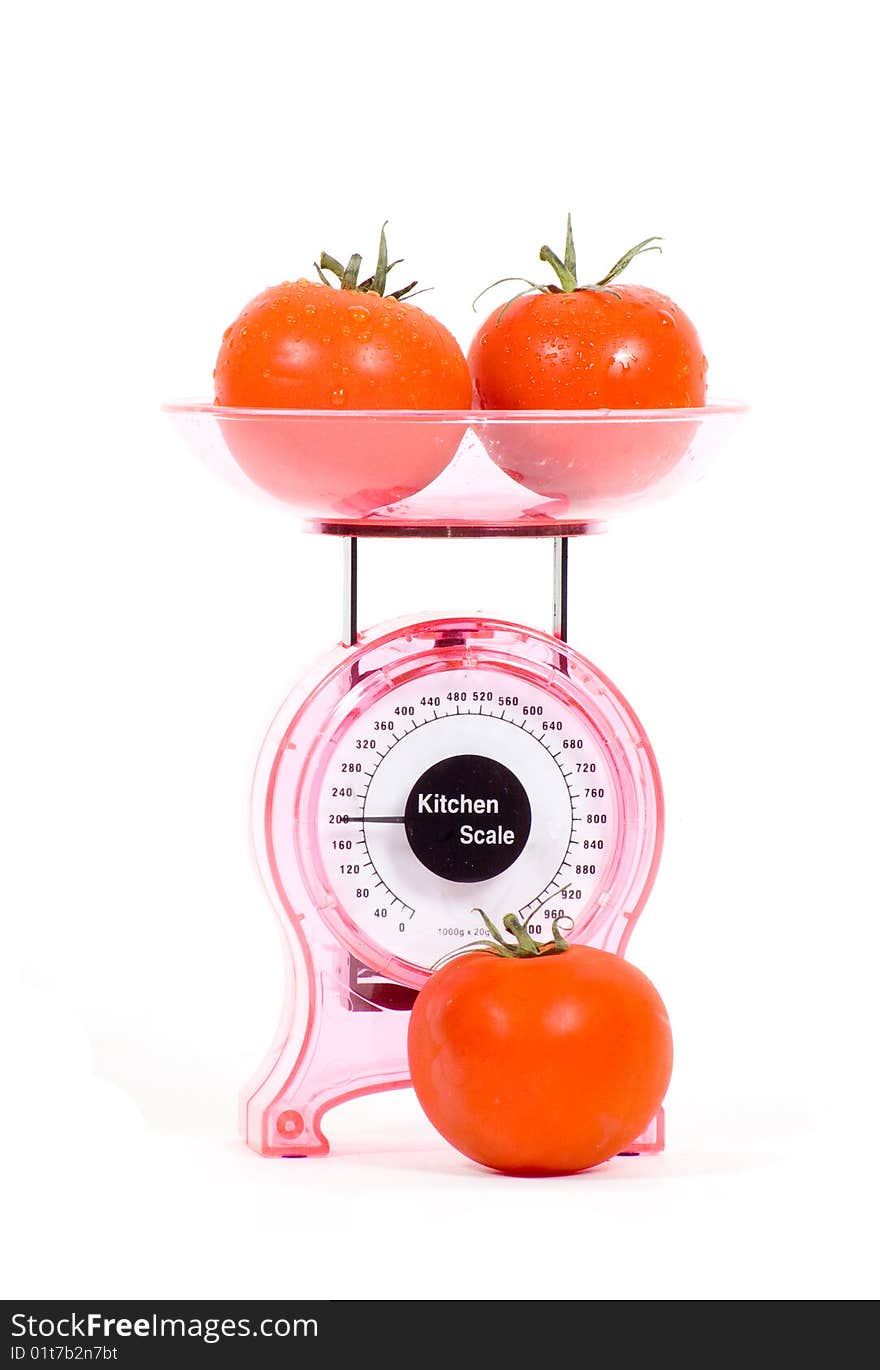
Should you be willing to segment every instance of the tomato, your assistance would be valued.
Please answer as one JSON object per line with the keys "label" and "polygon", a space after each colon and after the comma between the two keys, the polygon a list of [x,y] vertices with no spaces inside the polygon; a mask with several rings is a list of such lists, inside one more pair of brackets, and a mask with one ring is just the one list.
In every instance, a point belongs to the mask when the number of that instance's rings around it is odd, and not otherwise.
{"label": "tomato", "polygon": [[701,406],[705,401],[707,364],[694,324],[670,298],[646,286],[620,285],[616,291],[591,289],[523,296],[495,309],[478,331],[468,355],[479,406],[494,409],[633,409]]}
{"label": "tomato", "polygon": [[559,284],[530,286],[530,291],[498,307],[477,331],[468,358],[480,407],[495,409],[634,409],[702,406],[705,401],[707,364],[696,330],[688,317],[670,298],[644,286],[618,284],[616,278],[637,254],[658,249],[654,239],[646,239],[628,252],[596,285],[578,285],[570,215],[564,262],[546,245],[539,255],[555,269]]}
{"label": "tomato", "polygon": [[499,956],[483,950],[465,953],[436,970],[416,999],[409,1026],[409,1064],[415,1092],[429,1120],[454,1147],[480,1164],[511,1174],[532,1176],[571,1173],[599,1164],[626,1148],[646,1129],[661,1105],[672,1071],[672,1037],[664,1004],[646,976],[620,957],[595,948],[572,946],[525,956]]}
{"label": "tomato", "polygon": [[215,372],[215,399],[222,406],[279,409],[396,409],[441,410],[470,408],[472,388],[465,358],[453,335],[427,312],[410,303],[372,293],[332,287],[303,279],[269,288],[249,303],[224,335]]}
{"label": "tomato", "polygon": [[[672,299],[644,286],[619,284],[617,277],[635,256],[658,247],[652,238],[635,246],[595,285],[578,286],[576,260],[569,215],[564,261],[545,245],[540,258],[553,266],[559,283],[544,286],[525,281],[530,290],[495,309],[477,331],[468,355],[477,402],[483,408],[502,410],[666,409],[699,407],[705,403],[707,363],[694,324]],[[509,475],[545,496],[589,503],[601,513],[601,502],[632,496],[654,485],[686,455],[697,426],[648,422],[644,424],[605,425],[569,431],[505,430],[499,445],[489,440],[489,452]]]}
{"label": "tomato", "polygon": [[[470,409],[472,385],[464,355],[451,333],[431,315],[404,299],[416,283],[385,296],[389,266],[383,227],[376,272],[358,284],[361,259],[356,253],[345,267],[324,253],[317,268],[321,281],[301,279],[270,287],[248,303],[224,334],[214,373],[216,404],[225,408],[253,410],[304,409],[340,413],[351,409],[430,410]],[[220,418],[228,447],[248,475],[271,494],[301,505],[330,506],[342,513],[360,513],[411,494],[428,483],[445,467],[456,446],[453,433],[446,444],[427,432],[423,443],[412,432],[389,444],[386,434],[371,443],[368,425],[355,443],[350,435],[295,431],[290,424],[252,421],[246,416]],[[338,277],[338,289],[329,283],[327,272]]]}

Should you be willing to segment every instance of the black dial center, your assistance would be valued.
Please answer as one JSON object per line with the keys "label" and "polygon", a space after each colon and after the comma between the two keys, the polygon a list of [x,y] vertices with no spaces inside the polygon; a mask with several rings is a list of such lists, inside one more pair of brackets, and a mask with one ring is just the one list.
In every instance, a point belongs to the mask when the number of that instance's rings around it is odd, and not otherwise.
{"label": "black dial center", "polygon": [[405,808],[405,832],[413,853],[428,870],[445,879],[457,882],[479,882],[493,878],[511,866],[524,849],[531,829],[531,807],[525,790],[517,776],[500,762],[480,755],[466,754],[447,757],[427,769],[412,787]]}

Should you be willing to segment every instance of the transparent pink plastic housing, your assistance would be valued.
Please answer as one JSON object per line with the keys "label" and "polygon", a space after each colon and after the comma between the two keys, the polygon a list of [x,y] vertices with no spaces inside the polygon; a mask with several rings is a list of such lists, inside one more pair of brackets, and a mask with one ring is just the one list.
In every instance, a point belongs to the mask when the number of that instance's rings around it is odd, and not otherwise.
{"label": "transparent pink plastic housing", "polygon": [[673,492],[698,477],[745,411],[743,404],[719,401],[694,409],[546,411],[350,411],[262,410],[222,408],[208,402],[182,401],[164,406],[184,439],[217,473],[285,504],[316,530],[360,533],[445,532],[528,534],[577,532]]}
{"label": "transparent pink plastic housing", "polygon": [[[321,1121],[329,1109],[357,1095],[407,1086],[406,1036],[412,996],[429,972],[394,955],[355,923],[333,890],[316,825],[320,790],[331,759],[361,715],[380,698],[411,679],[442,681],[442,674],[478,663],[480,671],[497,672],[500,689],[519,679],[554,694],[585,723],[613,787],[616,822],[614,842],[599,884],[581,906],[573,905],[571,939],[622,954],[652,885],[659,860],[663,830],[662,792],[653,753],[637,717],[611,682],[566,643],[535,630],[486,618],[454,618],[384,626],[364,635],[357,646],[337,649],[288,699],[272,725],[258,763],[253,790],[253,832],[258,865],[279,918],[287,955],[287,988],[281,1020],[270,1051],[242,1099],[242,1129],[249,1145],[266,1156],[324,1155],[329,1149]],[[632,1145],[631,1151],[660,1150],[663,1144],[662,1111],[647,1134]]]}

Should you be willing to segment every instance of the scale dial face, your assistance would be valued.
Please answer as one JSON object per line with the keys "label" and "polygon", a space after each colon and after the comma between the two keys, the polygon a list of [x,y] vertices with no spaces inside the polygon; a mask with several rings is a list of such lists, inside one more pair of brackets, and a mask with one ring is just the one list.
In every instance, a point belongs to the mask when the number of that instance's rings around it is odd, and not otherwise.
{"label": "scale dial face", "polygon": [[584,715],[546,687],[476,663],[407,681],[384,693],[352,723],[329,764],[320,790],[318,832],[323,866],[334,894],[360,929],[402,959],[427,969],[445,952],[487,934],[476,908],[482,906],[494,922],[513,909],[529,919],[529,929],[539,941],[552,937],[551,921],[588,902],[603,878],[618,841],[618,807],[609,768]]}
{"label": "scale dial face", "polygon": [[508,911],[520,914],[538,942],[551,939],[553,922],[563,918],[567,936],[582,937],[622,911],[637,913],[654,871],[659,848],[661,801],[654,760],[638,722],[609,682],[565,644],[531,630],[485,620],[444,620],[413,625],[354,649],[310,697],[310,725],[298,714],[284,736],[277,775],[287,754],[297,751],[298,783],[276,788],[283,810],[270,816],[282,881],[286,855],[292,856],[313,905],[340,942],[368,966],[393,979],[418,986],[439,958],[486,934],[479,908],[498,924]]}

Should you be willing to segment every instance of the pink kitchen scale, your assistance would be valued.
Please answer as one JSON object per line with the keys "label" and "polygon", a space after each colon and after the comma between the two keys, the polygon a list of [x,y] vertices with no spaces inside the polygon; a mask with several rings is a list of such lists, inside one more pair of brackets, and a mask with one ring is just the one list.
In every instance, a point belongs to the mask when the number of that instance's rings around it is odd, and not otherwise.
{"label": "pink kitchen scale", "polygon": [[[607,520],[673,491],[698,475],[744,410],[731,402],[684,410],[463,412],[248,410],[185,402],[166,406],[185,439],[215,468],[293,508],[311,531],[340,538],[344,552],[345,608],[341,641],[297,687],[277,713],[258,761],[253,791],[253,835],[260,872],[280,920],[289,965],[285,1001],[275,1041],[242,1098],[241,1129],[250,1147],[269,1157],[323,1155],[330,1149],[321,1123],[328,1110],[361,1094],[408,1086],[406,1039],[410,1007],[437,960],[486,933],[476,910],[519,913],[538,942],[551,939],[554,920],[565,918],[568,938],[623,954],[656,875],[663,835],[663,796],[653,751],[637,718],[614,684],[567,643],[569,538],[602,532]],[[554,551],[553,633],[485,616],[400,621],[360,631],[357,617],[360,541],[374,537],[411,537],[550,537]],[[663,1149],[662,1111],[632,1150]]]}

